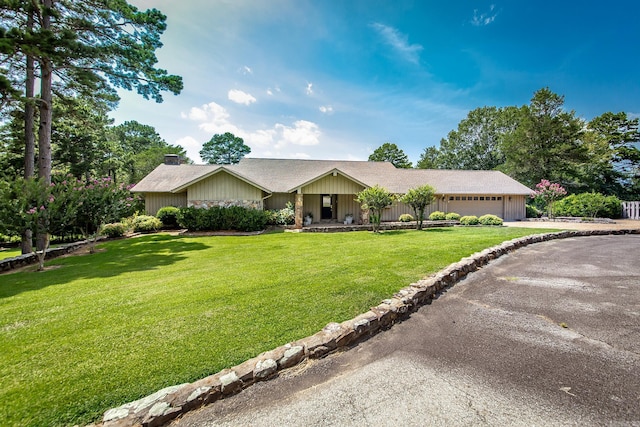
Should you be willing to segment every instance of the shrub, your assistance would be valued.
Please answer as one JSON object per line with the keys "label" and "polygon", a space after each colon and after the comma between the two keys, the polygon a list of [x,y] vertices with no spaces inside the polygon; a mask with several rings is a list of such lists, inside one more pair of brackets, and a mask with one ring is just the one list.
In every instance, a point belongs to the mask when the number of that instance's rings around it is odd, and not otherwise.
{"label": "shrub", "polygon": [[274,210],[264,211],[268,214],[267,223],[271,225],[291,225],[295,223],[295,210],[293,205],[291,202],[287,202],[285,208],[278,210]]}
{"label": "shrub", "polygon": [[134,216],[132,227],[134,232],[154,232],[162,227],[162,222],[157,218],[153,216],[146,215]]}
{"label": "shrub", "polygon": [[503,220],[497,216],[489,214],[486,214],[478,218],[479,223],[483,225],[499,226],[503,225]]}
{"label": "shrub", "polygon": [[530,204],[526,204],[526,217],[529,218],[539,218],[542,214],[542,212],[535,206]]}
{"label": "shrub", "polygon": [[414,221],[414,219],[412,215],[408,214],[402,214],[401,216],[400,214],[399,221],[402,222],[409,222]]}
{"label": "shrub", "polygon": [[615,196],[605,196],[599,193],[582,193],[568,196],[556,202],[554,208],[555,212],[557,216],[585,217],[594,217],[616,218],[620,217],[622,210],[622,202]]}
{"label": "shrub", "polygon": [[433,211],[429,216],[429,220],[433,221],[446,220],[446,215],[444,212],[438,211]]}
{"label": "shrub", "polygon": [[213,207],[208,209],[191,207],[181,208],[178,215],[178,222],[181,227],[189,229],[191,231],[210,231],[225,230],[248,231],[256,231],[263,230],[266,226],[268,221],[272,216],[271,212],[235,206],[226,208],[220,207]]}
{"label": "shrub", "polygon": [[461,217],[460,214],[453,212],[446,214],[445,219],[449,221],[459,221]]}
{"label": "shrub", "polygon": [[101,234],[110,238],[122,237],[128,229],[125,224],[119,222],[117,223],[112,223],[103,225],[101,232]]}
{"label": "shrub", "polygon": [[156,216],[162,223],[163,228],[172,229],[178,228],[177,216],[179,211],[179,208],[172,206],[166,206],[158,210]]}
{"label": "shrub", "polygon": [[21,241],[21,236],[13,235],[9,235],[1,234],[0,232],[0,243],[8,243],[13,244],[20,243]]}
{"label": "shrub", "polygon": [[463,225],[475,225],[479,224],[479,220],[478,217],[474,216],[464,216],[460,218],[460,224]]}

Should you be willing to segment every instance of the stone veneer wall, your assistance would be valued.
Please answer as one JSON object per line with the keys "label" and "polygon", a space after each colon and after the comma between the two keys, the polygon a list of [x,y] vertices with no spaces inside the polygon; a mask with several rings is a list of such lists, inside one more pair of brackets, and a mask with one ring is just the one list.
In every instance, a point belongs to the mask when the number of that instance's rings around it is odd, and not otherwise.
{"label": "stone veneer wall", "polygon": [[348,347],[383,330],[390,328],[393,324],[409,317],[410,313],[429,302],[442,290],[451,286],[496,258],[530,244],[556,239],[595,235],[624,234],[640,234],[640,229],[630,230],[615,230],[567,231],[535,235],[514,239],[472,255],[440,271],[433,277],[421,280],[402,289],[391,298],[385,300],[365,313],[341,323],[330,323],[314,335],[287,344],[259,355],[239,365],[222,371],[197,381],[168,387],[142,399],[106,411],[99,426],[106,427],[142,426],[147,427],[161,426],[182,414],[240,391],[256,382],[266,380],[281,370],[289,368],[307,359],[321,358],[334,351]]}
{"label": "stone veneer wall", "polygon": [[233,206],[239,206],[252,209],[263,210],[263,204],[262,200],[239,200],[231,199],[229,200],[188,200],[188,207],[205,208],[218,207],[227,208]]}

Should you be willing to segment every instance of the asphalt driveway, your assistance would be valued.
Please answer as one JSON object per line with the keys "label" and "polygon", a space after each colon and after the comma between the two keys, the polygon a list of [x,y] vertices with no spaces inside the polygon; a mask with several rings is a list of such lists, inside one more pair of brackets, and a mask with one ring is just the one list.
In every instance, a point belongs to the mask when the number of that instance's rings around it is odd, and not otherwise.
{"label": "asphalt driveway", "polygon": [[309,362],[284,373],[274,380],[256,384],[237,395],[215,403],[174,422],[177,426],[236,426],[339,425],[343,426],[448,425],[595,425],[640,426],[640,235],[576,237],[535,244],[503,257],[457,284],[427,306],[412,314],[411,318],[345,352]]}

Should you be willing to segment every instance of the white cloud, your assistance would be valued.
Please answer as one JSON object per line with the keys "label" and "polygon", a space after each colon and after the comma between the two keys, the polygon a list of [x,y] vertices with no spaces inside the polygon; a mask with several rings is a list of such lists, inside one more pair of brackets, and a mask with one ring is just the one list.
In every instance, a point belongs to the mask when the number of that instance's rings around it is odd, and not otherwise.
{"label": "white cloud", "polygon": [[419,63],[419,52],[424,48],[419,44],[409,44],[408,40],[408,36],[403,34],[396,29],[379,23],[372,23],[371,26],[373,28],[381,35],[385,42],[389,45],[406,60],[413,63]]}
{"label": "white cloud", "polygon": [[491,24],[496,18],[498,14],[496,11],[494,14],[495,5],[491,5],[489,11],[484,13],[480,13],[476,8],[474,11],[473,17],[470,23],[475,26],[485,26]]}
{"label": "white cloud", "polygon": [[248,66],[244,66],[242,69],[243,74],[253,74],[253,70],[249,67]]}
{"label": "white cloud", "polygon": [[326,105],[328,106],[320,106],[319,108],[320,112],[324,113],[325,114],[332,114],[333,112],[333,107],[330,105]]}
{"label": "white cloud", "polygon": [[266,92],[268,94],[266,95],[272,96],[273,94],[272,90],[269,88],[268,88]]}
{"label": "white cloud", "polygon": [[313,95],[313,83],[307,83],[306,92],[307,95]]}
{"label": "white cloud", "polygon": [[256,98],[249,94],[239,90],[231,89],[228,93],[228,99],[239,104],[249,105],[252,103],[256,102]]}
{"label": "white cloud", "polygon": [[190,136],[185,136],[175,141],[175,144],[179,145],[185,149],[187,156],[192,160],[197,163],[202,161],[199,155],[199,152],[201,149],[204,141],[199,141],[194,138]]}
{"label": "white cloud", "polygon": [[301,153],[297,152],[298,153],[293,153],[289,156],[290,158],[301,159],[307,159],[311,158],[311,156],[305,153]]}
{"label": "white cloud", "polygon": [[282,124],[276,124],[275,128],[281,135],[282,139],[280,139],[276,145],[276,148],[281,148],[288,144],[307,146],[316,145],[320,143],[319,136],[320,138],[321,133],[317,124],[304,120],[299,120],[293,123],[293,127],[286,126]]}
{"label": "white cloud", "polygon": [[[289,146],[312,146],[320,144],[321,131],[317,124],[306,120],[297,120],[291,125],[277,123],[271,128],[251,130],[246,129],[233,123],[227,110],[216,102],[212,102],[198,107],[192,107],[188,113],[181,113],[182,117],[198,123],[198,128],[209,135],[230,132],[242,138],[246,144],[253,148],[260,148],[263,155],[267,155],[272,152],[269,148],[276,150]],[[191,137],[186,137],[180,140],[185,142],[183,147],[197,147],[194,152],[198,152],[202,144]],[[193,153],[189,156],[194,160],[198,157],[191,157]]]}

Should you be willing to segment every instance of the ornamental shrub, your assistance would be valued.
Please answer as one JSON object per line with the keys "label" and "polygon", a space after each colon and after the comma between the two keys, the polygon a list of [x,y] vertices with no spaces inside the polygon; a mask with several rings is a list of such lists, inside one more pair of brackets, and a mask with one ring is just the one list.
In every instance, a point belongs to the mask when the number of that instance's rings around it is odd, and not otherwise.
{"label": "ornamental shrub", "polygon": [[140,215],[133,218],[133,232],[154,232],[162,227],[162,222],[157,218],[153,216],[145,215]]}
{"label": "ornamental shrub", "polygon": [[622,210],[622,202],[615,196],[605,196],[599,193],[582,193],[568,196],[556,202],[554,208],[557,216],[584,217],[596,218],[594,217],[615,218],[620,217]]}
{"label": "ornamental shrub", "polygon": [[265,211],[268,215],[268,224],[273,225],[291,225],[295,223],[295,210],[293,205],[290,201],[286,203],[285,208],[278,210],[273,210]]}
{"label": "ornamental shrub", "polygon": [[122,237],[125,233],[127,229],[126,225],[119,222],[117,223],[104,224],[101,230],[101,234],[110,238]]}
{"label": "ornamental shrub", "polygon": [[499,226],[503,225],[503,220],[497,216],[495,215],[489,214],[485,214],[478,218],[479,223],[483,225],[495,226]]}
{"label": "ornamental shrub", "polygon": [[172,206],[166,206],[158,210],[156,216],[162,223],[163,228],[174,229],[178,228],[177,216],[179,211],[179,208]]}
{"label": "ornamental shrub", "polygon": [[457,213],[453,212],[446,214],[445,219],[449,221],[459,221],[461,217],[461,215]]}
{"label": "ornamental shrub", "polygon": [[535,206],[531,204],[526,204],[526,217],[529,218],[539,218],[542,214],[542,212]]}
{"label": "ornamental shrub", "polygon": [[400,214],[399,221],[402,222],[409,222],[414,221],[414,219],[412,215],[408,214],[402,214],[401,216]]}
{"label": "ornamental shrub", "polygon": [[460,219],[460,224],[463,225],[477,225],[479,224],[479,220],[477,216],[462,216]]}
{"label": "ornamental shrub", "polygon": [[446,220],[446,215],[444,212],[438,211],[433,211],[429,216],[429,220],[434,221]]}

